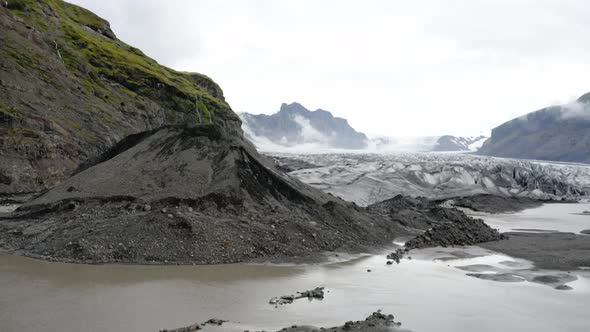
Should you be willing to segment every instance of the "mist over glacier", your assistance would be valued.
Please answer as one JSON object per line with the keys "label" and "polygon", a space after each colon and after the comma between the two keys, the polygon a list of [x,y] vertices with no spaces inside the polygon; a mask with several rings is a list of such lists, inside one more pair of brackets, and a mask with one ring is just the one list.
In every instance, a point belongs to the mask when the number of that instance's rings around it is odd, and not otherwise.
{"label": "mist over glacier", "polygon": [[[421,152],[429,152],[436,151],[439,139],[444,136],[394,136],[368,135],[366,147],[362,149],[347,149],[334,147],[332,143],[335,137],[320,132],[312,126],[309,120],[303,117],[295,117],[294,120],[300,127],[301,141],[296,144],[291,143],[284,137],[278,141],[270,139],[262,135],[257,135],[251,128],[247,118],[242,118],[242,128],[247,138],[251,140],[260,152],[267,153],[323,154],[328,153],[354,153],[358,154],[369,153],[383,154]],[[469,152],[478,150],[488,136],[489,138],[489,132],[482,133],[478,136],[466,137],[469,142],[464,144],[467,150],[455,152]]]}

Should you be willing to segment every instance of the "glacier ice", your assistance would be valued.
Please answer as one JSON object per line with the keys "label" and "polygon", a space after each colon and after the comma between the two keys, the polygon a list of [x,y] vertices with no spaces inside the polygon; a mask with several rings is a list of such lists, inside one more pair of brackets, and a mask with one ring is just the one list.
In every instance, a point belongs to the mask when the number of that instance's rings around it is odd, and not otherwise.
{"label": "glacier ice", "polygon": [[289,173],[304,182],[344,199],[364,206],[390,198],[399,194],[437,199],[486,193],[498,195],[528,197],[542,199],[580,199],[590,193],[590,165],[546,162],[488,157],[465,154],[425,153],[361,154],[274,154],[278,156],[299,159],[318,166],[317,168],[300,169]]}

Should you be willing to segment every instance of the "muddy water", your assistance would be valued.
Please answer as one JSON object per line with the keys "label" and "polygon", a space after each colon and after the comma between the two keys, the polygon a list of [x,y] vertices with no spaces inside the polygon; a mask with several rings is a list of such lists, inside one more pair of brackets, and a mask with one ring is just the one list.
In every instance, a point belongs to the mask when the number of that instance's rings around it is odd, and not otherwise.
{"label": "muddy water", "polygon": [[502,232],[517,231],[554,231],[580,233],[581,231],[590,229],[590,203],[569,204],[556,203],[558,204],[545,204],[537,208],[529,209],[516,213],[495,214],[477,213],[468,213],[471,215],[482,218],[490,226],[498,229]]}
{"label": "muddy water", "polygon": [[[433,249],[411,252],[412,260],[405,259],[398,265],[386,266],[384,255],[367,256],[336,263],[304,266],[234,265],[206,266],[99,266],[52,263],[6,254],[0,254],[0,332],[43,331],[151,331],[184,326],[215,317],[231,321],[218,330],[228,331],[259,330],[273,331],[289,325],[335,326],[352,319],[361,319],[378,309],[394,314],[407,330],[419,331],[590,331],[590,271],[573,272],[578,280],[564,282],[574,290],[560,291],[549,286],[527,281],[515,282],[500,282],[468,277],[469,271],[488,273],[513,271],[525,276],[566,273],[534,270],[529,262],[514,259],[475,247],[460,249]],[[269,298],[317,287],[326,286],[326,297],[323,301],[302,299],[276,308],[268,303]],[[557,219],[589,208],[569,205],[571,209],[557,213]],[[510,222],[516,228],[529,228],[523,220],[522,225],[517,217]],[[552,227],[558,225],[558,220],[546,220]]]}
{"label": "muddy water", "polygon": [[[453,267],[474,264],[496,264],[511,258],[500,255],[463,259],[449,259],[450,253],[433,250],[419,253],[411,260],[404,260],[400,265],[386,266],[383,256],[371,256],[340,263],[308,266],[274,266],[238,265],[182,267],[132,266],[96,266],[50,263],[4,254],[0,256],[0,325],[4,331],[150,331],[187,325],[214,317],[231,320],[222,330],[238,331],[249,330],[275,330],[290,324],[310,324],[318,326],[335,326],[351,319],[360,319],[378,308],[394,314],[405,328],[415,331],[509,331],[523,330],[546,331],[588,331],[590,324],[587,311],[590,306],[590,279],[586,275],[569,284],[575,290],[559,291],[547,286],[528,282],[503,283],[467,277],[465,272]],[[271,297],[308,289],[324,285],[329,292],[323,301],[303,299],[277,308],[266,303]]]}

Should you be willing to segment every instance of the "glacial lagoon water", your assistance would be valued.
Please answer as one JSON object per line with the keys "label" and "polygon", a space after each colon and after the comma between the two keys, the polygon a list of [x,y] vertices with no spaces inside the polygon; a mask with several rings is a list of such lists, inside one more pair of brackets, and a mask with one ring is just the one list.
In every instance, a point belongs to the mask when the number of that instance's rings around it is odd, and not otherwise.
{"label": "glacial lagoon water", "polygon": [[471,215],[484,219],[488,225],[503,232],[518,231],[554,231],[576,233],[590,229],[590,203],[579,203],[575,204],[569,203],[553,203],[551,204],[545,204],[539,207],[530,209],[514,213],[492,214],[470,212]]}
{"label": "glacial lagoon water", "polygon": [[[436,248],[411,252],[412,259],[404,259],[400,264],[386,265],[385,253],[351,258],[341,255],[343,261],[310,265],[263,265],[241,264],[206,266],[167,266],[81,265],[46,262],[8,254],[0,254],[0,332],[41,331],[153,331],[184,326],[214,317],[231,321],[221,327],[207,327],[206,330],[232,331],[257,330],[273,331],[291,325],[337,326],[349,320],[363,319],[377,309],[393,314],[405,329],[413,331],[590,331],[590,271],[574,271],[570,273],[578,278],[566,284],[574,290],[562,291],[534,282],[498,282],[469,277],[464,269],[494,272],[498,270],[523,269],[537,275],[568,272],[535,271],[529,262],[490,252],[477,247],[462,248]],[[544,205],[542,213],[551,229],[571,219],[565,216],[588,208],[578,204]],[[325,300],[300,299],[291,304],[276,307],[267,303],[272,297],[310,289],[319,286],[327,287]],[[538,211],[534,209],[515,214],[494,215],[496,225],[509,222],[511,228],[541,228],[528,222]]]}

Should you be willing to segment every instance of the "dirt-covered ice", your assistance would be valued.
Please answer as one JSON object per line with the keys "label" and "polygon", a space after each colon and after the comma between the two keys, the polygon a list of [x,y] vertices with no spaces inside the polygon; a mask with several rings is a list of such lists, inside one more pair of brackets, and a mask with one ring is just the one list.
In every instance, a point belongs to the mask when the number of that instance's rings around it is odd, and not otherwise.
{"label": "dirt-covered ice", "polygon": [[368,205],[401,194],[415,197],[420,196],[436,199],[481,194],[527,197],[538,199],[577,199],[586,195],[590,187],[590,166],[583,165],[504,159],[463,154],[409,153],[398,153],[389,155],[369,154],[319,154],[279,155],[283,164],[295,159],[315,166],[311,168],[303,169],[297,166],[291,174],[304,182],[349,201],[362,205]]}

